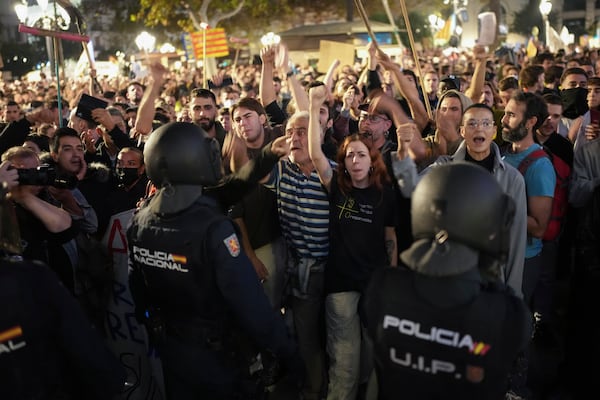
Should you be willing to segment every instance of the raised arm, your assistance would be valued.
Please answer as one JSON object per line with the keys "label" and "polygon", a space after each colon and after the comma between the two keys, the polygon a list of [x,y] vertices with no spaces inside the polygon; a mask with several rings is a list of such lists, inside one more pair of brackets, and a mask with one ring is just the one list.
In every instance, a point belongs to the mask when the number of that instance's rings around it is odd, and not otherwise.
{"label": "raised arm", "polygon": [[382,52],[378,52],[378,61],[383,68],[392,72],[394,77],[394,82],[402,95],[407,100],[412,116],[412,117],[420,132],[424,130],[429,122],[429,117],[423,103],[420,98],[416,85],[405,76],[398,65],[392,62],[386,54]]}
{"label": "raised arm", "polygon": [[141,101],[136,118],[135,125],[136,134],[147,135],[152,131],[152,122],[154,118],[155,110],[155,101],[160,95],[165,78],[165,74],[169,71],[159,62],[155,62],[150,65],[151,78],[148,87],[146,88]]}
{"label": "raised arm", "polygon": [[331,92],[333,91],[334,79],[334,74],[340,64],[340,60],[336,59],[335,59],[330,66],[323,80],[323,82]]}
{"label": "raised arm", "polygon": [[259,101],[265,106],[273,102],[277,99],[273,82],[274,70],[274,65],[276,52],[274,46],[269,46],[261,49],[260,55],[262,62],[262,70],[259,88]]}
{"label": "raised arm", "polygon": [[286,81],[290,90],[292,98],[296,105],[296,111],[309,111],[309,104],[308,95],[297,78],[296,75],[298,70],[290,67],[289,58],[289,54],[286,46],[280,45],[280,50],[281,71],[286,77]]}
{"label": "raised arm", "polygon": [[330,163],[322,151],[321,146],[321,129],[319,119],[320,107],[327,98],[327,88],[323,85],[311,88],[309,92],[309,114],[308,143],[309,155],[323,185],[329,192],[333,172]]}
{"label": "raised arm", "polygon": [[485,81],[486,63],[488,55],[485,47],[480,45],[476,45],[473,49],[473,53],[475,58],[475,66],[474,71],[469,88],[465,91],[465,95],[471,99],[475,103],[479,103]]}

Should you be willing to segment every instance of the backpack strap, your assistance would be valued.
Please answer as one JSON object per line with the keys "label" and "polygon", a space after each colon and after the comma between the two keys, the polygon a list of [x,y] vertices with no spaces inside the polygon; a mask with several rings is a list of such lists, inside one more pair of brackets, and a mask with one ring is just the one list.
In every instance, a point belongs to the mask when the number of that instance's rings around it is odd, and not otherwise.
{"label": "backpack strap", "polygon": [[544,157],[550,158],[546,151],[542,147],[529,154],[522,160],[518,166],[519,172],[524,176],[529,166],[538,159]]}

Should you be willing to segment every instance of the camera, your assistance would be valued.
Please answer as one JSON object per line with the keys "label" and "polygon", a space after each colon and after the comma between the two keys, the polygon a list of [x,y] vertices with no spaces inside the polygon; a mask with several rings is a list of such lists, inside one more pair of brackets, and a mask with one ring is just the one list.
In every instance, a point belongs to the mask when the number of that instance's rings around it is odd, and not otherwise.
{"label": "camera", "polygon": [[77,177],[73,175],[59,174],[54,167],[44,163],[36,168],[24,169],[17,169],[18,173],[18,180],[20,185],[41,186],[51,186],[62,189],[74,189],[77,185]]}

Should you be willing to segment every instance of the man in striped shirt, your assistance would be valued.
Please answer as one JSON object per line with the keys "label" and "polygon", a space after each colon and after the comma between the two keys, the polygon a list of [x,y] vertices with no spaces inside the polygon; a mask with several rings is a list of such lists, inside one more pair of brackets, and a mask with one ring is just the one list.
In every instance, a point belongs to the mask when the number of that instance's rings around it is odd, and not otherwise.
{"label": "man in striped shirt", "polygon": [[323,275],[329,248],[329,201],[308,154],[308,134],[309,112],[303,111],[293,114],[288,121],[285,134],[290,147],[289,159],[282,160],[276,165],[264,185],[276,193],[279,217],[282,230],[288,249],[287,272],[291,289],[289,304],[291,308],[300,352],[305,364],[306,376],[303,398],[307,400],[321,398],[327,384],[323,335],[325,329],[321,324],[321,315],[324,298]]}

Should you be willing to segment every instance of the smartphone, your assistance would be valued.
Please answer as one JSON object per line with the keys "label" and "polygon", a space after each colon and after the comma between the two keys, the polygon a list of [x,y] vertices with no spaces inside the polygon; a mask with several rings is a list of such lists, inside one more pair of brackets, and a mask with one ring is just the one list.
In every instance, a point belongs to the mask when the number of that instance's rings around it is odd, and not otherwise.
{"label": "smartphone", "polygon": [[596,110],[590,109],[590,118],[591,124],[596,126],[600,126],[600,111],[598,110]]}

